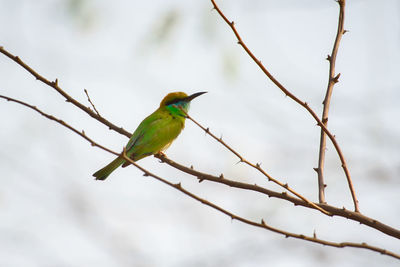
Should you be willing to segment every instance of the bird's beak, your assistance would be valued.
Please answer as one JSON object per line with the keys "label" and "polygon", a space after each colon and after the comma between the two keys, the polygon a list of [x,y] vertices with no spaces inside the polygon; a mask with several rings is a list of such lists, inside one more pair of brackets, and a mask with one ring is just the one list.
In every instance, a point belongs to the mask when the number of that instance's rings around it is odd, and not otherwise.
{"label": "bird's beak", "polygon": [[205,93],[208,93],[206,92],[197,92],[199,93],[195,93],[187,97],[185,100],[189,102],[193,100],[195,98]]}

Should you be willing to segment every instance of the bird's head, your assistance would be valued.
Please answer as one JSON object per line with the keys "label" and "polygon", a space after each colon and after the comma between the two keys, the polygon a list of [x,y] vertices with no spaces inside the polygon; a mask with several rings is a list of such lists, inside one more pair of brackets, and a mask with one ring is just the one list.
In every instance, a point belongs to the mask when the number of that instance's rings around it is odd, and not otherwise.
{"label": "bird's head", "polygon": [[183,116],[185,116],[184,112],[182,112],[183,109],[186,113],[188,112],[191,100],[207,92],[203,92],[195,93],[191,95],[187,95],[186,93],[182,92],[172,92],[174,93],[170,93],[166,96],[164,98],[160,104],[160,108],[167,108],[171,113]]}

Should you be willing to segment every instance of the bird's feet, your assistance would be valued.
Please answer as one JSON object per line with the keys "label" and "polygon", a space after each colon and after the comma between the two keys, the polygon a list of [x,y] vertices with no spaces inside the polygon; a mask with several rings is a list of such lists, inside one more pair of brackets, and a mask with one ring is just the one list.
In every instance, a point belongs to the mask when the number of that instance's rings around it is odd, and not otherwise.
{"label": "bird's feet", "polygon": [[155,157],[161,160],[162,163],[163,160],[162,159],[166,157],[166,154],[161,151],[157,152],[155,155],[154,153],[154,157]]}

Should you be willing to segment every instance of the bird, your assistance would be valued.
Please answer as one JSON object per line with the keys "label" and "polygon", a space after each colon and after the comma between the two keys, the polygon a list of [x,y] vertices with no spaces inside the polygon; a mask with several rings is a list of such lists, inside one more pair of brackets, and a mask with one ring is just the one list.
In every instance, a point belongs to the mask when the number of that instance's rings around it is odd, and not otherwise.
{"label": "bird", "polygon": [[[156,110],[142,121],[132,135],[125,148],[126,156],[135,161],[137,161],[145,157],[165,151],[178,136],[185,126],[185,120],[192,100],[207,92],[200,92],[189,95],[183,92],[173,92],[166,95],[161,102],[158,109]],[[116,169],[120,166],[125,167],[130,164],[120,155],[110,163],[93,174],[96,180],[104,180]]]}

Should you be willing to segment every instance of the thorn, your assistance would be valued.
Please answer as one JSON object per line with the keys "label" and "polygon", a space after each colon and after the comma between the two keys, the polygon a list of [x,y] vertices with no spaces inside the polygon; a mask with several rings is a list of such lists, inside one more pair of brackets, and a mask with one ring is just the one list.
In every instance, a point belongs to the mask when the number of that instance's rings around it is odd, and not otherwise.
{"label": "thorn", "polygon": [[314,238],[316,239],[317,237],[315,229],[314,228],[313,237]]}
{"label": "thorn", "polygon": [[181,182],[180,182],[174,185],[178,188],[181,188]]}
{"label": "thorn", "polygon": [[327,184],[322,185],[324,186],[325,189],[327,186]]}
{"label": "thorn", "polygon": [[58,86],[58,79],[56,78],[54,82],[54,84],[57,88]]}
{"label": "thorn", "polygon": [[333,79],[334,84],[335,83],[339,82],[339,78],[341,74],[342,73],[338,73]]}
{"label": "thorn", "polygon": [[259,168],[260,168],[261,163],[256,163],[256,167]]}
{"label": "thorn", "polygon": [[191,164],[190,169],[194,169],[193,164],[192,166]]}
{"label": "thorn", "polygon": [[220,179],[224,179],[224,177],[222,173],[221,173],[219,177]]}
{"label": "thorn", "polygon": [[231,27],[234,27],[234,21],[232,21],[229,23]]}
{"label": "thorn", "polygon": [[287,189],[288,189],[289,185],[288,187],[288,183],[287,183],[282,186]]}
{"label": "thorn", "polygon": [[85,131],[83,130],[81,131],[83,135],[85,135]]}
{"label": "thorn", "polygon": [[222,141],[222,134],[221,137],[220,136],[219,140]]}
{"label": "thorn", "polygon": [[306,102],[304,102],[304,106],[308,106],[308,103]]}
{"label": "thorn", "polygon": [[207,133],[209,133],[209,127],[206,127],[208,128],[204,131]]}
{"label": "thorn", "polygon": [[329,55],[327,55],[326,60],[331,61],[331,56]]}
{"label": "thorn", "polygon": [[342,209],[344,211],[347,209],[343,206]]}
{"label": "thorn", "polygon": [[91,146],[94,146],[92,147],[96,146],[95,143],[91,142]]}
{"label": "thorn", "polygon": [[318,173],[319,169],[315,167],[315,168],[312,169]]}
{"label": "thorn", "polygon": [[265,226],[266,224],[264,220],[265,219],[261,219],[261,224]]}
{"label": "thorn", "polygon": [[350,31],[347,30],[343,30],[343,35],[348,32]]}
{"label": "thorn", "polygon": [[198,177],[199,181],[198,182],[200,183],[204,181],[204,179]]}

